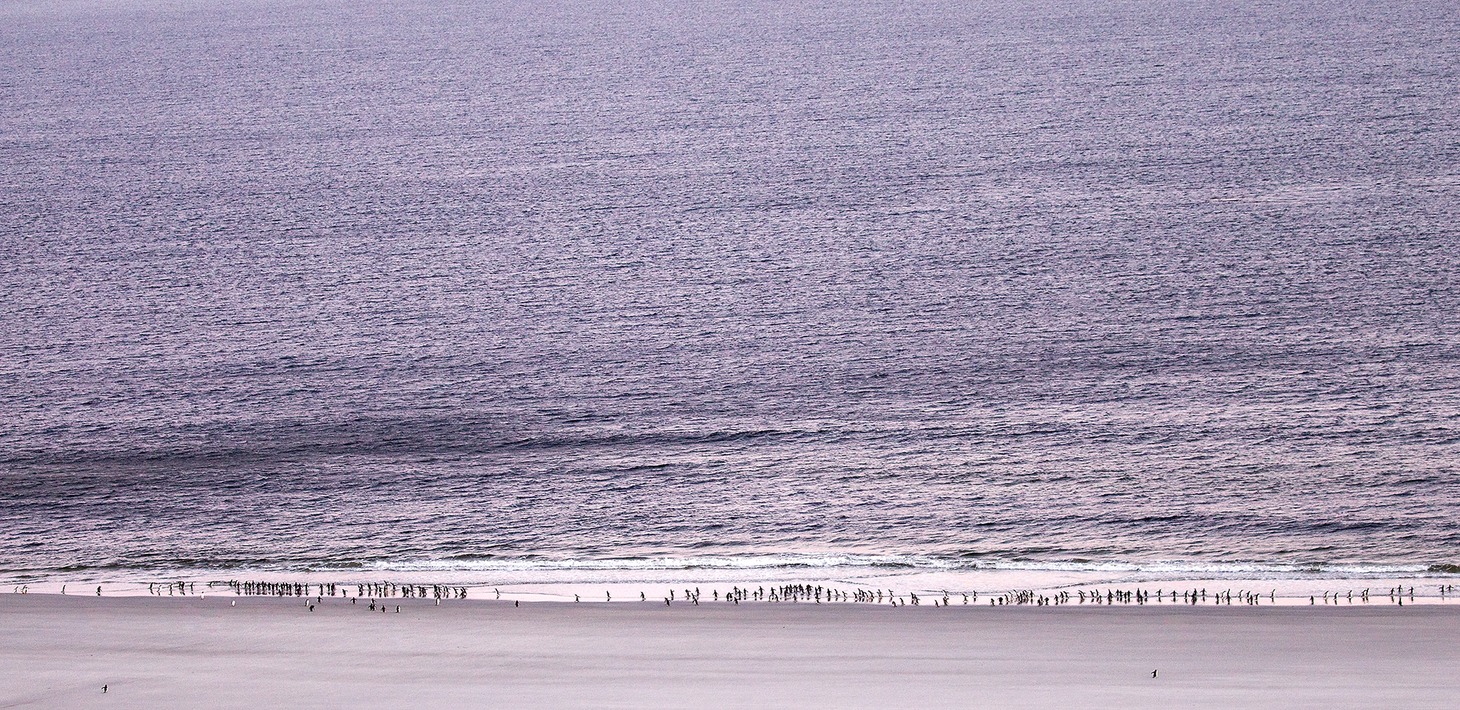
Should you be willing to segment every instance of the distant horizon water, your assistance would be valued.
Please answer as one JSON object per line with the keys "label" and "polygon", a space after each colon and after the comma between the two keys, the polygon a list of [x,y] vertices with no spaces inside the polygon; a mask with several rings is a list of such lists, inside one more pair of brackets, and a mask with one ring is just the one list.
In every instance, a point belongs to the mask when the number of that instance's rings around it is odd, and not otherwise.
{"label": "distant horizon water", "polygon": [[0,8],[0,583],[106,579],[390,576],[554,584],[640,580],[981,575],[980,580],[1453,578],[1460,575],[1460,84],[1460,6],[1441,2],[989,2],[810,0],[686,3],[245,0],[237,3],[23,0]]}

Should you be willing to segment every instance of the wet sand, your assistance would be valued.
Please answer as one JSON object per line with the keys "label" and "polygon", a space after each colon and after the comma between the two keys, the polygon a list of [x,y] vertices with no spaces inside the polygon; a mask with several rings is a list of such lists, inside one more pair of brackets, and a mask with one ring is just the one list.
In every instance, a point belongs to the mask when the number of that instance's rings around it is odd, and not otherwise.
{"label": "wet sand", "polygon": [[1460,610],[1452,606],[1286,607],[912,607],[794,604],[526,603],[389,599],[386,613],[368,611],[367,603],[327,597],[310,613],[302,599],[103,597],[0,593],[0,707],[219,708],[350,707],[667,708],[791,708],[1358,707],[1449,708],[1460,698]]}

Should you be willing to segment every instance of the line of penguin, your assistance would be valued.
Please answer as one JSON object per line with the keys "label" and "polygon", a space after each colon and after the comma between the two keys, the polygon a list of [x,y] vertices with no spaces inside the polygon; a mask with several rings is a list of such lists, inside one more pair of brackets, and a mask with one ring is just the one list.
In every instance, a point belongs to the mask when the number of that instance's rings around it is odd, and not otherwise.
{"label": "line of penguin", "polygon": [[[1080,589],[1044,594],[1031,590],[1014,590],[984,598],[989,606],[1052,606],[1074,604],[1113,605],[1177,604],[1256,605],[1277,603],[1276,589],[1263,593],[1246,590],[1158,589],[1154,592],[1138,589]],[[978,592],[921,596],[911,592],[900,595],[891,589],[840,589],[823,585],[789,584],[751,589],[736,586],[724,592],[712,588],[710,600],[738,605],[743,602],[889,604],[893,606],[920,606],[931,600],[931,606],[943,606],[979,604]],[[353,597],[352,601],[369,598],[373,612],[378,598],[468,599],[468,587],[433,584],[425,585],[378,582],[353,584],[244,581],[207,582],[204,591],[221,586],[239,596],[302,597]],[[1368,604],[1380,594],[1370,589],[1310,595],[1309,605]],[[150,595],[196,595],[197,582],[177,582],[148,583]],[[686,603],[697,606],[703,598],[698,587],[669,591],[663,598],[664,604]],[[1388,588],[1383,599],[1399,605],[1416,602],[1417,588],[1401,586]],[[1456,585],[1438,585],[1440,599],[1447,599],[1456,593]],[[612,592],[605,592],[605,601],[612,601]],[[648,601],[647,594],[639,592],[640,601]],[[581,601],[581,595],[574,595],[574,601]]]}

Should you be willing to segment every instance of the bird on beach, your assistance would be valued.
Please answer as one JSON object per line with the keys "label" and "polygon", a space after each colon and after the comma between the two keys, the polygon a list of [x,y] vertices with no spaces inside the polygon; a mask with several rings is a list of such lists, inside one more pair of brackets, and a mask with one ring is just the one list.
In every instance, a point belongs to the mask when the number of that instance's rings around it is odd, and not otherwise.
{"label": "bird on beach", "polygon": [[1152,678],[1156,678],[1157,676],[1157,670],[1153,670],[1152,673]]}
{"label": "bird on beach", "polygon": [[104,684],[103,687],[103,693],[106,694],[108,690],[108,685]]}

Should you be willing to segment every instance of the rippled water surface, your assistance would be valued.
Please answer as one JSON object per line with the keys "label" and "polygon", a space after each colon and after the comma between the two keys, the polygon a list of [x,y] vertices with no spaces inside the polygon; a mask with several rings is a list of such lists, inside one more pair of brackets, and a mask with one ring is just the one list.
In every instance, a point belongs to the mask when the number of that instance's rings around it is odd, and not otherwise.
{"label": "rippled water surface", "polygon": [[769,2],[56,2],[15,0],[0,11],[0,572],[461,564],[528,559],[555,566],[638,557],[762,561],[811,559],[1131,563],[1430,564],[1460,561],[1460,8],[1449,2]]}

